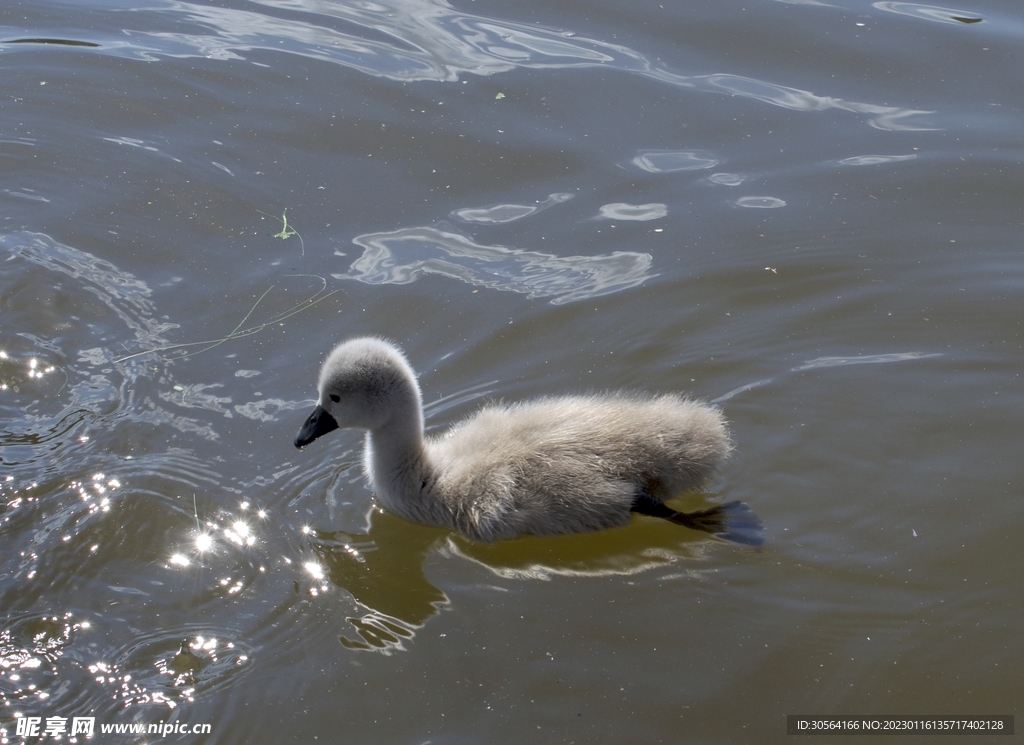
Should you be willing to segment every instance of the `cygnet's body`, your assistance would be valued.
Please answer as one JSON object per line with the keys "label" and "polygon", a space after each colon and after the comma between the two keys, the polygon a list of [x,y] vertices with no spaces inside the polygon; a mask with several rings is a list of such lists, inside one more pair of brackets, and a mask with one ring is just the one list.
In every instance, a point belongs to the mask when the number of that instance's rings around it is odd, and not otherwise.
{"label": "cygnet's body", "polygon": [[399,348],[378,338],[359,338],[342,343],[331,352],[320,373],[318,404],[294,440],[299,448],[337,427],[366,429],[365,472],[383,507],[408,520],[453,529],[473,539],[489,541],[518,536],[582,532],[623,525],[637,512],[661,517],[743,543],[761,543],[760,521],[745,506],[735,502],[695,513],[678,513],[661,501],[701,485],[732,447],[721,411],[678,395],[645,396],[617,394],[544,398],[513,405],[491,404],[440,436],[424,440],[421,396],[415,374]]}

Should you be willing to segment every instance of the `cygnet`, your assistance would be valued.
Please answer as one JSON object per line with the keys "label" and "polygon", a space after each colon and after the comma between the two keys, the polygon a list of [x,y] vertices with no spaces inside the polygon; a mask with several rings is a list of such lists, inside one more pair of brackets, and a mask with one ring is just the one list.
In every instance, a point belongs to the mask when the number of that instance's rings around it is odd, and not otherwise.
{"label": "cygnet", "polygon": [[319,401],[294,440],[299,449],[336,428],[365,429],[364,471],[383,508],[413,522],[449,528],[475,540],[492,541],[530,534],[545,535],[590,531],[625,525],[634,513],[658,517],[732,541],[756,546],[763,541],[761,521],[746,505],[735,501],[688,514],[671,509],[663,500],[700,487],[733,447],[720,409],[676,394],[650,395],[614,393],[541,398],[516,404],[492,403],[440,435],[425,439],[421,393],[414,371],[400,349],[384,339],[366,337],[343,342],[330,353],[319,372]]}

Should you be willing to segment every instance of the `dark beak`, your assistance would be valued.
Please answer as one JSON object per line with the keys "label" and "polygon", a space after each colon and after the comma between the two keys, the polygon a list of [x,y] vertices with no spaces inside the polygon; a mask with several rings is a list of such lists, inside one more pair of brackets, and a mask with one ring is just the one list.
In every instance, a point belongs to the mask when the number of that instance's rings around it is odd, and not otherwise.
{"label": "dark beak", "polygon": [[294,443],[297,448],[301,448],[325,434],[338,428],[339,426],[336,420],[325,410],[321,406],[317,405],[296,436]]}

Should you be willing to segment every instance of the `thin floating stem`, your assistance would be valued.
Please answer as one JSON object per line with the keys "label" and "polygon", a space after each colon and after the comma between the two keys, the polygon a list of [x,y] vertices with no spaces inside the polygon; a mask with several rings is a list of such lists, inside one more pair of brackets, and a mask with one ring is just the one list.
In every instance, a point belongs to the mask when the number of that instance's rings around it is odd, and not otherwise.
{"label": "thin floating stem", "polygon": [[228,341],[256,334],[269,326],[287,319],[317,304],[338,292],[338,289],[325,292],[327,285],[326,279],[317,275],[296,274],[285,276],[315,277],[321,281],[322,285],[314,294],[290,308],[275,315],[266,321],[249,327],[242,328],[266,297],[277,285],[272,285],[260,296],[252,307],[229,334],[218,339],[181,343],[141,351],[115,359],[116,364],[145,355],[201,346],[205,348],[178,355],[175,359],[181,359],[208,351]]}

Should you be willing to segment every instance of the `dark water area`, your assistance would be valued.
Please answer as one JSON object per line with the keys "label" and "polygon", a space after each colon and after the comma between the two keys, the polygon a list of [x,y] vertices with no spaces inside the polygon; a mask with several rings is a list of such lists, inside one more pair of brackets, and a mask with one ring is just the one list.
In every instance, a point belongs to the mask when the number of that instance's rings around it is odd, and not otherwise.
{"label": "dark water area", "polygon": [[[0,742],[87,741],[71,732],[73,717],[93,718],[96,742],[154,742],[152,734],[101,734],[101,724],[209,724],[209,734],[169,733],[169,742],[510,743],[785,742],[786,714],[1015,715],[1022,695],[1021,486],[1024,145],[1021,136],[1024,17],[1013,4],[982,2],[948,8],[907,2],[489,2],[473,0],[150,2],[5,2],[0,24]],[[702,493],[682,496],[681,509],[741,499],[765,522],[763,547],[729,545],[647,516],[603,533],[479,544],[381,512],[361,476],[359,434],[341,431],[298,452],[291,441],[315,399],[318,365],[336,341],[368,333],[399,342],[420,374],[430,432],[470,415],[484,400],[601,390],[687,391],[723,407],[738,449]],[[60,729],[42,738],[17,733],[25,716]]]}

